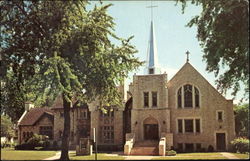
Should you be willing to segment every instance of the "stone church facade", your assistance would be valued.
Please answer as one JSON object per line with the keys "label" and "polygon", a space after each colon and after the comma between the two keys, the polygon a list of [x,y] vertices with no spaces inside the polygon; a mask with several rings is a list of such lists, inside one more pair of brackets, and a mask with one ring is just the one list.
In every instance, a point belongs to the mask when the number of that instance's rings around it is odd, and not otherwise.
{"label": "stone church facade", "polygon": [[[117,88],[122,93],[124,106],[119,108],[114,106],[105,115],[98,107],[98,100],[78,107],[76,107],[73,102],[70,114],[71,118],[70,146],[73,148],[79,144],[79,139],[86,137],[93,138],[93,128],[96,128],[97,140],[98,148],[104,150],[124,150],[125,154],[130,155],[144,153],[139,148],[154,145],[156,148],[151,150],[161,155],[165,155],[165,149],[175,149],[179,151],[203,151],[212,146],[215,151],[226,151],[230,149],[230,141],[234,139],[235,135],[235,127],[233,107],[233,101],[224,98],[190,63],[188,59],[180,70],[169,81],[167,74],[160,72],[157,60],[157,52],[152,21],[151,27],[147,69],[146,75],[134,75],[128,91],[123,84]],[[60,144],[62,138],[63,124],[63,108],[61,99],[58,98],[52,108],[54,116],[53,129],[53,140]]]}

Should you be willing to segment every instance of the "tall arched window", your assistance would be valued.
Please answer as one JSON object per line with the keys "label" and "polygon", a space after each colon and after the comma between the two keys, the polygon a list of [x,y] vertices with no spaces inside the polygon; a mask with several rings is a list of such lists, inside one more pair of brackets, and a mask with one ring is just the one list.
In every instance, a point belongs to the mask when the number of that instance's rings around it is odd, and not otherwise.
{"label": "tall arched window", "polygon": [[195,87],[193,85],[187,84],[183,86],[178,89],[177,96],[177,107],[180,108],[194,108],[192,107],[199,108],[200,106],[200,101],[199,90]]}
{"label": "tall arched window", "polygon": [[182,108],[182,89],[181,87],[178,91],[178,108]]}
{"label": "tall arched window", "polygon": [[195,87],[194,86],[195,92],[195,107],[199,107],[199,92],[197,88]]}
{"label": "tall arched window", "polygon": [[192,85],[184,85],[184,107],[188,108],[192,108],[193,106],[193,105],[192,98],[193,100],[192,93]]}

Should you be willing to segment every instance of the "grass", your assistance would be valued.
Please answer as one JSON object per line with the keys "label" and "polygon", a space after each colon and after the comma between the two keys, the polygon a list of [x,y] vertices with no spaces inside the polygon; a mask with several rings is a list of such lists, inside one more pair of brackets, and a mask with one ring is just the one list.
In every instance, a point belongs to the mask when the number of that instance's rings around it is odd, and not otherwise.
{"label": "grass", "polygon": [[240,159],[249,159],[249,152],[248,154],[236,153],[230,153],[233,154]]}
{"label": "grass", "polygon": [[[97,156],[97,160],[124,160],[125,158],[126,157],[118,156],[108,156],[108,154],[104,153],[98,153]],[[74,152],[70,153],[69,154],[70,160],[95,160],[95,154],[83,156],[76,156],[76,153]]]}
{"label": "grass", "polygon": [[1,149],[1,160],[43,160],[43,159],[51,157],[55,155],[56,153],[56,151],[46,151],[30,150],[16,150],[8,148],[9,149],[4,148],[6,149]]}
{"label": "grass", "polygon": [[175,156],[168,156],[153,158],[153,160],[179,160],[179,159],[183,160],[188,159],[186,160],[195,159],[199,160],[202,159],[208,160],[210,159],[214,160],[221,159],[228,159],[221,154],[219,153],[214,152],[216,153],[184,153],[178,154]]}

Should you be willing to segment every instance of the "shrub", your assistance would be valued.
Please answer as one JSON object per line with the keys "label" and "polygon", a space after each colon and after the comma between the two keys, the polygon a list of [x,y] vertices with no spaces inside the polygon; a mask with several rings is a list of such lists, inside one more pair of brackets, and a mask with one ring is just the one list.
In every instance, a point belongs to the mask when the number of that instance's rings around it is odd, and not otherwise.
{"label": "shrub", "polygon": [[17,145],[15,146],[15,150],[34,150],[35,148],[35,146],[30,144],[24,143],[23,144]]}
{"label": "shrub", "polygon": [[209,145],[207,151],[210,152],[214,152],[214,149],[212,145]]}
{"label": "shrub", "polygon": [[176,151],[172,150],[168,151],[166,151],[166,155],[169,156],[175,156],[176,155]]}
{"label": "shrub", "polygon": [[36,147],[39,146],[43,146],[43,144],[44,140],[42,135],[35,134],[30,138],[28,139],[27,144],[28,144],[32,145]]}
{"label": "shrub", "polygon": [[242,153],[249,152],[249,139],[241,137],[237,138],[230,142],[232,146],[234,152],[238,152]]}

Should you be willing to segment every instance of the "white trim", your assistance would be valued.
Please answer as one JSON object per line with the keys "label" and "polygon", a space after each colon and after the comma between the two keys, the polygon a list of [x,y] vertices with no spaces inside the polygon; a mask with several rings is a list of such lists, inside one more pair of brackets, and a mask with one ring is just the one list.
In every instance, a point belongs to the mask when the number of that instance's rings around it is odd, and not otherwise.
{"label": "white trim", "polygon": [[17,122],[17,125],[19,125],[25,115],[26,115],[27,112],[26,109],[20,118]]}

